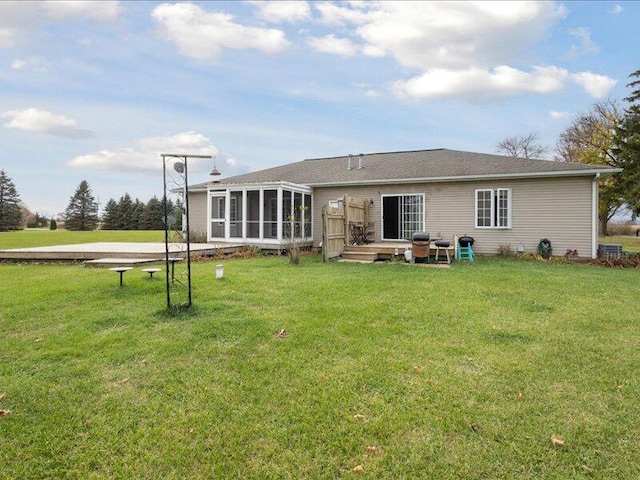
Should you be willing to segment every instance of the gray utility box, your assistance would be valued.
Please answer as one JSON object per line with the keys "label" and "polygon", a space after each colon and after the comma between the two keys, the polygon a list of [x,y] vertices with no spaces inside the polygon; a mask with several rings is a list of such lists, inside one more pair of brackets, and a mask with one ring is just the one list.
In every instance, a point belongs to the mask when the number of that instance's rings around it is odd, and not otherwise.
{"label": "gray utility box", "polygon": [[622,258],[622,245],[614,244],[599,244],[598,251],[598,256],[605,259],[614,258]]}

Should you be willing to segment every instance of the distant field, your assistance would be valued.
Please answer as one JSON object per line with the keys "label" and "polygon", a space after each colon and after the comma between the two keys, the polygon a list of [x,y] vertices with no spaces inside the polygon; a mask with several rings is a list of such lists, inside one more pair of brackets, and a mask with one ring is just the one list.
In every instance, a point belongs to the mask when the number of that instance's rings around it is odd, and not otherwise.
{"label": "distant field", "polygon": [[98,242],[164,242],[164,231],[116,231],[100,230],[83,232],[63,230],[65,229],[54,230],[26,229],[25,230],[13,232],[0,232],[0,250],[16,248],[23,248],[58,245],[63,245]]}

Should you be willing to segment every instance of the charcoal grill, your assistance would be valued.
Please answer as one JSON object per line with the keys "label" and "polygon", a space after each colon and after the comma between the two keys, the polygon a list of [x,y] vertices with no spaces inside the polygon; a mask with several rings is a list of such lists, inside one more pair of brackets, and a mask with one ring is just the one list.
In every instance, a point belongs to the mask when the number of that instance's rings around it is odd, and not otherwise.
{"label": "charcoal grill", "polygon": [[414,263],[417,259],[421,262],[427,262],[429,257],[430,251],[430,235],[425,232],[415,232],[412,237],[412,260]]}

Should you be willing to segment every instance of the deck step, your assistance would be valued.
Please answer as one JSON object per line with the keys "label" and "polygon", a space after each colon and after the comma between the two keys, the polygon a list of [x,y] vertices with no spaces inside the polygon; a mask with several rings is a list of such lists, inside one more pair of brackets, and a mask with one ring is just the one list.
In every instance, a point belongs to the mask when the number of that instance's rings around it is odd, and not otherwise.
{"label": "deck step", "polygon": [[344,251],[342,254],[342,259],[347,260],[354,260],[366,262],[373,262],[378,260],[379,256],[377,252],[371,252],[349,251]]}

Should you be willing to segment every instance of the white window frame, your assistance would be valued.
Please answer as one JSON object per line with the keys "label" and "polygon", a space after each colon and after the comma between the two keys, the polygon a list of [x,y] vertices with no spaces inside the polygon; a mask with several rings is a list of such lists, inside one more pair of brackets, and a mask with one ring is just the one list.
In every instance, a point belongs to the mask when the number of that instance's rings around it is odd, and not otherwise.
{"label": "white window frame", "polygon": [[[485,188],[475,190],[475,229],[511,229],[512,224],[511,220],[512,216],[512,188]],[[491,215],[489,225],[479,225],[479,193],[490,192],[490,209]],[[505,206],[500,205],[501,196],[506,194],[506,214],[502,216],[501,211]]]}

